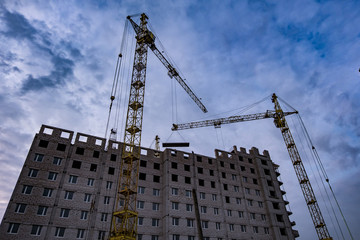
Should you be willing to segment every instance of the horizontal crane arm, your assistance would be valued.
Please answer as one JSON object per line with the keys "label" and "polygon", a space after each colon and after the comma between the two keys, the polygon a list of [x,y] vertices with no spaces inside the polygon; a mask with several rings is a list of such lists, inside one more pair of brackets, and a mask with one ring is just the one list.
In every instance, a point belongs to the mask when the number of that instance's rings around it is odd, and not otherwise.
{"label": "horizontal crane arm", "polygon": [[[173,126],[172,130],[174,131],[178,130],[182,130],[194,128],[205,127],[209,126],[220,127],[222,123],[223,124],[227,124],[239,122],[257,120],[269,118],[273,118],[278,114],[277,112],[268,110],[267,112],[263,113],[251,114],[245,115],[233,116],[225,118],[219,118],[217,119],[200,121],[187,123],[177,124],[173,124]],[[299,112],[283,112],[284,116],[294,114]]]}

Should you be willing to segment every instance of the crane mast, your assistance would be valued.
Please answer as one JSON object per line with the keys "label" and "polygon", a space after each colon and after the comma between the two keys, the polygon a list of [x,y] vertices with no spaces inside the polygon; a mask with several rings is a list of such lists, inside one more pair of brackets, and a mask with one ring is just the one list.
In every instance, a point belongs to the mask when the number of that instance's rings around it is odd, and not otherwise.
{"label": "crane mast", "polygon": [[[113,215],[111,224],[110,237],[111,240],[125,240],[136,239],[138,214],[136,211],[136,205],[138,178],[138,173],[140,154],[141,133],[143,116],[143,111],[146,75],[147,54],[148,52],[147,43],[152,43],[154,40],[147,30],[147,16],[142,14],[140,20],[139,32],[136,37],[136,44],[130,90],[129,101],[123,145],[119,182]],[[123,200],[123,208],[120,207],[120,200]]]}
{"label": "crane mast", "polygon": [[308,208],[315,228],[319,239],[322,240],[331,240],[331,238],[327,228],[323,217],[318,204],[313,190],[303,164],[300,156],[289,128],[283,111],[278,101],[275,92],[272,96],[272,101],[274,104],[276,115],[275,113],[274,122],[275,126],[280,129],[288,151],[300,185],[302,191]]}
{"label": "crane mast", "polygon": [[293,165],[302,191],[314,225],[317,235],[320,240],[332,240],[329,233],[322,215],[313,190],[303,164],[299,153],[285,118],[285,116],[298,113],[297,111],[293,112],[283,112],[278,101],[275,92],[272,96],[272,100],[275,110],[271,111],[269,110],[264,113],[251,114],[245,115],[234,116],[223,118],[178,124],[173,124],[172,131],[210,126],[219,127],[223,124],[228,124],[232,123],[273,118],[276,127],[280,129]]}
{"label": "crane mast", "polygon": [[139,166],[139,162],[141,151],[141,140],[145,87],[148,46],[152,50],[169,71],[169,76],[175,78],[200,108],[205,112],[207,112],[205,107],[193,92],[179,75],[173,66],[166,59],[155,46],[155,36],[147,27],[147,21],[148,17],[143,13],[140,18],[140,25],[138,25],[132,20],[130,16],[127,17],[134,29],[136,34],[136,43],[130,89],[129,99],[123,145],[122,150],[122,160],[120,165],[119,178],[115,203],[112,218],[109,237],[110,240],[135,240],[137,235],[137,231],[138,213],[136,209]]}

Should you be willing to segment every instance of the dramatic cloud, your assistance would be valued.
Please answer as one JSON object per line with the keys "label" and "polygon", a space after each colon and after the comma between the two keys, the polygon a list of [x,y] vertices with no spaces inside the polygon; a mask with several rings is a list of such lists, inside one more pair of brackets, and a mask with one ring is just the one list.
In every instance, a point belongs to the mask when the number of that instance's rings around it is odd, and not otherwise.
{"label": "dramatic cloud", "polygon": [[16,13],[10,13],[6,8],[2,8],[2,19],[6,25],[7,29],[1,33],[9,37],[16,38],[19,40],[35,40],[35,36],[36,36],[38,32],[29,22],[23,15]]}
{"label": "dramatic cloud", "polygon": [[42,76],[35,78],[31,75],[30,74],[23,84],[22,88],[23,94],[27,91],[34,90],[40,90],[47,87],[55,87],[58,85],[63,85],[65,81],[63,80],[65,79],[73,74],[74,61],[58,56],[52,56],[51,61],[53,64],[54,70],[47,76]]}
{"label": "dramatic cloud", "polygon": [[[360,21],[360,3],[356,1],[317,1],[313,0],[277,1],[254,0],[244,1],[158,1],[16,1],[5,0],[0,3],[0,179],[0,217],[5,210],[33,137],[43,123],[91,135],[104,136],[109,104],[110,91],[117,57],[119,53],[126,16],[143,12],[149,15],[150,25],[197,95],[201,97],[210,112],[204,116],[183,90],[178,85],[175,92],[171,90],[177,84],[170,80],[164,67],[153,54],[149,51],[142,143],[145,147],[150,146],[156,134],[163,140],[184,140],[191,141],[191,147],[184,150],[212,156],[214,148],[229,150],[235,145],[249,149],[255,145],[260,151],[267,149],[275,162],[279,164],[281,175],[293,213],[290,218],[298,223],[295,228],[299,230],[301,239],[316,239],[316,234],[311,223],[309,214],[279,130],[275,128],[271,120],[266,120],[228,125],[216,130],[209,128],[191,130],[172,134],[170,130],[172,121],[182,122],[247,113],[262,112],[273,109],[270,98],[245,113],[243,108],[275,92],[299,111],[322,160],[355,237],[360,235],[357,225],[360,214],[359,201],[360,147],[360,77],[359,73],[360,31],[358,25]],[[305,156],[311,156],[311,152],[305,153],[306,147],[297,117],[289,117],[289,123],[303,155],[307,170],[312,178],[317,176],[315,164]],[[119,112],[121,119],[126,107],[129,71],[124,71],[121,94],[118,98],[122,107]],[[125,64],[131,69],[133,51],[123,52]],[[112,116],[110,126],[119,128],[118,140],[122,138],[122,125],[115,126]],[[134,45],[134,36],[128,38],[127,49]],[[314,182],[314,187],[318,197],[319,190]],[[284,110],[291,110],[284,103]],[[332,225],[330,231],[335,236]]]}
{"label": "dramatic cloud", "polygon": [[[2,19],[5,25],[6,30],[1,32],[6,37],[15,39],[18,41],[28,41],[31,47],[37,48],[36,50],[45,57],[49,57],[53,67],[49,75],[39,76],[35,77],[30,73],[24,81],[21,90],[22,95],[28,91],[38,91],[44,88],[53,87],[64,84],[69,78],[73,76],[74,60],[78,60],[82,56],[79,49],[72,46],[71,43],[62,40],[58,43],[53,43],[49,37],[51,33],[38,29],[31,24],[24,16],[16,12],[9,12],[6,8],[2,7]],[[20,71],[20,69],[16,67],[14,70]],[[70,58],[64,57],[68,54]],[[65,52],[61,52],[62,48]],[[46,26],[46,23],[41,25]]]}

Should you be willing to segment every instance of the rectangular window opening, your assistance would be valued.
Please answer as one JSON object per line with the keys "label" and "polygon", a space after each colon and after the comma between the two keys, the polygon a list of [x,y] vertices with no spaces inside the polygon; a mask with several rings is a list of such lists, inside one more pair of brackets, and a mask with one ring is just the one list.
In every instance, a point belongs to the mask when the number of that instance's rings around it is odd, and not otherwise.
{"label": "rectangular window opening", "polygon": [[161,183],[160,182],[160,176],[154,175],[153,178],[153,182]]}
{"label": "rectangular window opening", "polygon": [[70,137],[70,133],[68,132],[62,131],[60,137],[62,138],[69,139]]}
{"label": "rectangular window opening", "polygon": [[48,135],[52,135],[53,131],[53,129],[48,128],[44,128],[43,133]]}
{"label": "rectangular window opening", "polygon": [[97,168],[97,164],[91,164],[90,167],[90,171],[95,172],[96,172]]}
{"label": "rectangular window opening", "polygon": [[41,140],[40,139],[39,144],[38,146],[43,148],[47,148],[49,143],[50,142],[45,140]]}
{"label": "rectangular window opening", "polygon": [[85,149],[80,147],[77,147],[75,153],[79,155],[84,155],[84,153]]}
{"label": "rectangular window opening", "polygon": [[157,170],[160,170],[160,164],[158,163],[154,163],[153,168]]}
{"label": "rectangular window opening", "polygon": [[96,150],[94,150],[93,155],[94,158],[99,158],[100,154],[100,152]]}
{"label": "rectangular window opening", "polygon": [[65,152],[66,148],[66,145],[64,144],[58,143],[57,147],[57,151],[60,151]]}
{"label": "rectangular window opening", "polygon": [[82,142],[86,143],[88,139],[88,137],[86,136],[80,135],[79,137],[79,141]]}

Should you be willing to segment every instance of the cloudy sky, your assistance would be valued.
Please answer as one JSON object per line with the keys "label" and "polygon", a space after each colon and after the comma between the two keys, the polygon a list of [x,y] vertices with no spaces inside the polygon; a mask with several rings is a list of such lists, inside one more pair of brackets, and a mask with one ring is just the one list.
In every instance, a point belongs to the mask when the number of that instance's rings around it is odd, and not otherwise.
{"label": "cloudy sky", "polygon": [[[215,148],[230,150],[234,144],[238,147],[268,149],[274,162],[280,165],[280,172],[293,214],[291,220],[296,221],[301,239],[316,239],[316,235],[279,130],[274,127],[271,120],[266,120],[228,125],[216,130],[209,128],[190,130],[172,134],[170,129],[173,120],[184,122],[243,113],[242,107],[247,106],[275,93],[299,111],[328,174],[333,188],[355,238],[360,236],[358,225],[360,218],[360,75],[359,71],[360,63],[360,1],[299,0],[295,1],[214,1],[191,1],[183,0],[135,1],[131,0],[117,1],[26,1],[2,0],[0,6],[0,217],[2,217],[34,136],[44,124],[103,137],[110,103],[109,99],[117,57],[119,53],[126,16],[143,12],[149,16],[152,28],[195,92],[208,108],[209,113],[203,114],[180,87],[172,90],[174,83],[169,78],[165,69],[153,54],[149,52],[142,146],[149,147],[157,133],[163,141],[189,141],[191,147],[183,150],[213,156]],[[323,201],[318,188],[316,166],[309,159],[304,162],[319,201]],[[298,132],[298,146],[300,151],[306,152],[306,147],[297,118],[288,118],[294,134]],[[246,113],[264,112],[273,108],[269,97],[264,103]],[[339,230],[335,231],[326,208],[321,208],[333,237],[341,236]],[[175,96],[177,104],[170,104]],[[344,227],[345,239],[349,238]]]}

